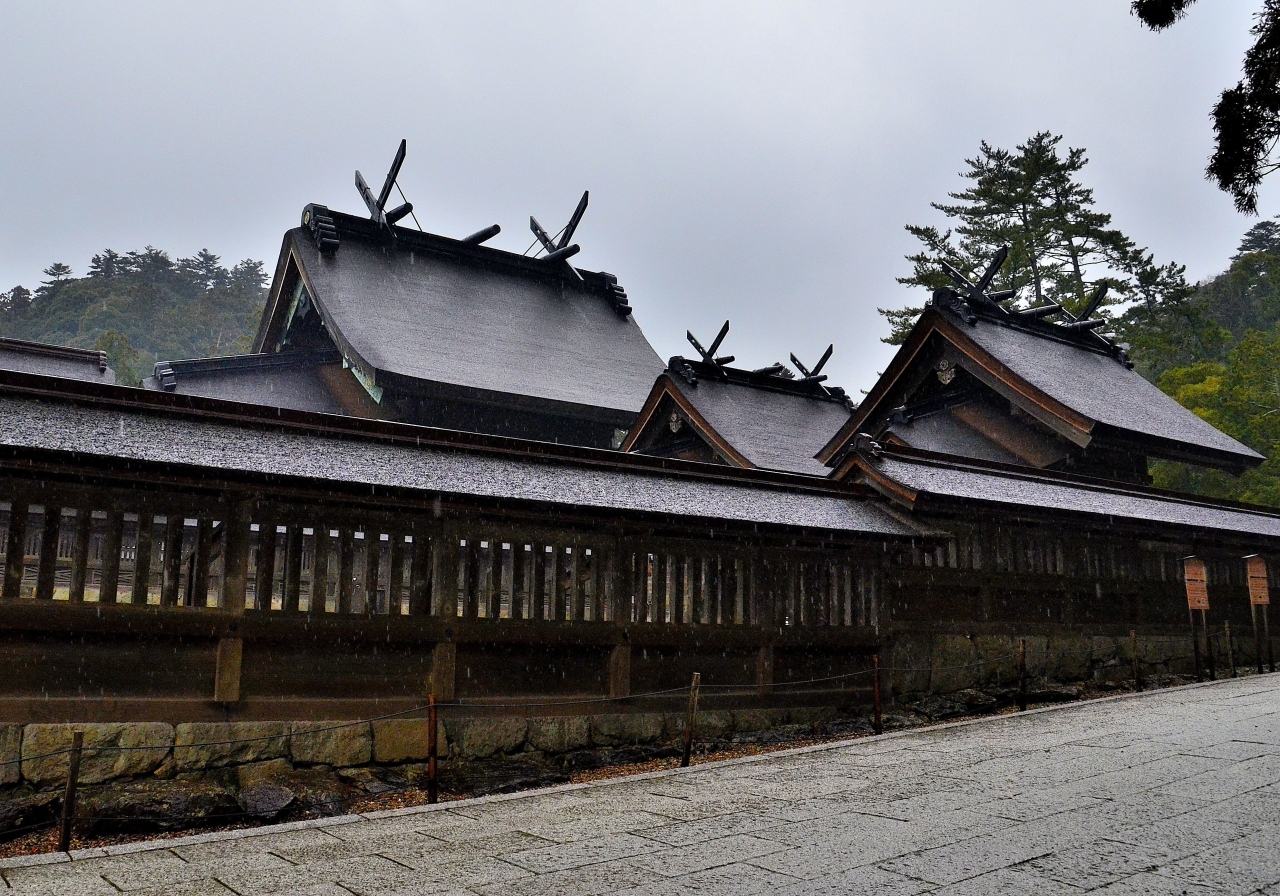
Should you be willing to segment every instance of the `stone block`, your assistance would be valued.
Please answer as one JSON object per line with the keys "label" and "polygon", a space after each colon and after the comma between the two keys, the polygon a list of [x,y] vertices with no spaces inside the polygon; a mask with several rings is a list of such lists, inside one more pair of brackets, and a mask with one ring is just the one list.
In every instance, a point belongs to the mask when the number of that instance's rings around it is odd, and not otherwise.
{"label": "stone block", "polygon": [[451,720],[446,726],[452,748],[460,756],[467,758],[485,758],[496,755],[518,751],[525,743],[527,724],[524,718],[503,717],[499,718],[482,718]]}
{"label": "stone block", "polygon": [[566,716],[567,717],[532,718],[528,720],[527,744],[530,748],[548,753],[561,753],[587,748],[591,743],[589,718],[582,716]]}
{"label": "stone block", "polygon": [[1062,681],[1081,681],[1092,677],[1094,646],[1092,638],[1067,634],[1054,636],[1047,642],[1047,654],[1042,663],[1039,653],[1035,648],[1035,642],[1047,640],[1042,638],[1028,638],[1027,657],[1028,674],[1032,676],[1044,676]]}
{"label": "stone block", "polygon": [[287,759],[281,758],[239,766],[235,771],[237,778],[237,787],[244,788],[275,779],[287,774],[293,770],[291,763]]}
{"label": "stone block", "polygon": [[[374,722],[372,730],[373,736],[373,761],[381,763],[408,762],[428,759],[429,735],[429,724],[427,719],[393,719]],[[438,728],[437,757],[444,758],[448,753],[444,725]]]}
{"label": "stone block", "polygon": [[0,724],[0,785],[4,785],[17,783],[21,777],[21,767],[19,761],[21,757],[22,726],[15,724]]}
{"label": "stone block", "polygon": [[288,738],[292,722],[237,722],[233,723],[184,723],[176,726],[174,758],[178,769],[184,771],[203,770],[285,757],[288,753]]}
{"label": "stone block", "polygon": [[733,711],[733,726],[735,731],[740,733],[764,731],[787,724],[787,715],[785,710],[753,709]]}
{"label": "stone block", "polygon": [[371,726],[368,722],[348,724],[336,721],[318,722],[294,722],[289,742],[290,757],[294,763],[343,767],[367,764],[372,759],[373,741]]}
{"label": "stone block", "polygon": [[908,695],[922,694],[929,690],[932,664],[932,639],[928,635],[901,633],[896,636],[892,645],[882,658],[882,667],[886,667],[882,673],[883,699],[890,701]]}
{"label": "stone block", "polygon": [[1018,680],[1018,661],[1019,639],[1011,636],[997,635],[974,636],[973,642],[976,655],[975,661],[981,661],[985,664],[977,670],[976,682],[981,685],[1009,686]]}
{"label": "stone block", "polygon": [[835,719],[838,713],[831,707],[793,707],[788,712],[788,717],[791,724],[804,726],[813,730]]}
{"label": "stone block", "polygon": [[95,724],[31,724],[24,727],[22,739],[22,776],[33,784],[44,785],[65,780],[69,761],[68,753],[40,758],[35,757],[70,749],[73,731],[78,729],[84,732],[84,747],[78,780],[85,785],[152,773],[166,761],[174,744],[175,732],[172,726],[162,723],[99,723]]}
{"label": "stone block", "polygon": [[645,744],[661,740],[664,732],[664,716],[659,713],[643,713],[623,714],[612,714],[590,716],[590,732],[591,742],[597,746],[613,746]]}
{"label": "stone block", "polygon": [[964,635],[940,634],[933,637],[930,688],[934,693],[948,693],[975,686],[981,681],[982,667],[977,664],[979,657],[974,640]]}

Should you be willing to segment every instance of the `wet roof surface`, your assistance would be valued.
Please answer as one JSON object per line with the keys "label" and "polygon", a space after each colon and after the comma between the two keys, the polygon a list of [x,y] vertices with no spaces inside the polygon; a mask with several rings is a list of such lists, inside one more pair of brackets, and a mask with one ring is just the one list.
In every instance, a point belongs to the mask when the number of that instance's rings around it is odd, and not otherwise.
{"label": "wet roof surface", "polygon": [[1228,453],[1252,460],[1262,459],[1260,455],[1196,416],[1139,374],[1106,355],[979,319],[975,326],[961,325],[963,332],[1021,378],[1058,401],[1090,419],[1120,429]]}
{"label": "wet roof surface", "polygon": [[0,415],[7,423],[0,431],[0,445],[205,468],[222,473],[266,474],[340,483],[413,489],[449,495],[519,500],[583,508],[652,513],[882,535],[909,535],[913,532],[867,499],[801,492],[763,485],[708,481],[684,475],[595,467],[567,461],[514,458],[440,447],[415,447],[378,440],[294,432],[258,425],[194,419],[147,411],[89,407],[53,400],[0,395]]}
{"label": "wet roof surface", "polygon": [[87,382],[115,384],[115,374],[109,367],[104,369],[97,353],[57,346],[0,338],[0,369],[49,376],[55,376]]}
{"label": "wet roof surface", "polygon": [[849,418],[851,412],[840,403],[735,383],[724,383],[708,378],[700,378],[695,388],[677,375],[670,379],[682,393],[723,439],[758,467],[827,477],[831,470],[813,457]]}
{"label": "wet roof surface", "polygon": [[375,369],[427,381],[638,413],[664,365],[632,317],[619,317],[602,295],[516,271],[500,271],[426,251],[387,251],[356,238],[346,238],[333,256],[322,256],[304,229],[290,232],[317,299],[351,348]]}
{"label": "wet roof surface", "polygon": [[1280,515],[1205,505],[1120,490],[1013,475],[915,459],[896,458],[886,455],[874,461],[875,470],[914,491],[951,498],[976,500],[1031,508],[1064,511],[1225,531],[1280,537]]}

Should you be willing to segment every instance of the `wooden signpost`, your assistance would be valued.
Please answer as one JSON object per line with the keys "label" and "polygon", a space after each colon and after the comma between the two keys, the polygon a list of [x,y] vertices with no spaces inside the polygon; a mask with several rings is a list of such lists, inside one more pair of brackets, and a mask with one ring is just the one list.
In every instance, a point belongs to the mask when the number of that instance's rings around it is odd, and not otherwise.
{"label": "wooden signpost", "polygon": [[1207,587],[1207,571],[1205,563],[1197,556],[1190,556],[1183,559],[1184,576],[1193,640],[1193,650],[1197,681],[1203,680],[1199,636],[1196,630],[1195,615],[1199,610],[1204,635],[1205,647],[1211,678],[1216,678],[1207,622],[1207,613],[1209,606]]}
{"label": "wooden signpost", "polygon": [[[1255,640],[1257,673],[1263,674],[1263,646],[1265,642],[1268,666],[1271,672],[1275,672],[1274,655],[1269,630],[1268,610],[1269,604],[1269,582],[1268,571],[1265,559],[1257,554],[1244,557],[1246,562],[1252,621]],[[1262,626],[1258,624],[1259,614],[1262,618]]]}

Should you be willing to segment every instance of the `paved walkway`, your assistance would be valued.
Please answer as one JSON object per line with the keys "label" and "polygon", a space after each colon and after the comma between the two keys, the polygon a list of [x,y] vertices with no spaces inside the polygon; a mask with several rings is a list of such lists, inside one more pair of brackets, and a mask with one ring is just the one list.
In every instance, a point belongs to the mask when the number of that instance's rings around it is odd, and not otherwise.
{"label": "paved walkway", "polygon": [[1110,894],[1280,894],[1280,674],[1071,706],[610,782],[351,818],[96,851],[57,863],[14,868],[15,859],[0,863],[9,896],[32,894],[107,894],[340,896],[443,893],[461,896],[752,894],[1048,894],[1090,892]]}

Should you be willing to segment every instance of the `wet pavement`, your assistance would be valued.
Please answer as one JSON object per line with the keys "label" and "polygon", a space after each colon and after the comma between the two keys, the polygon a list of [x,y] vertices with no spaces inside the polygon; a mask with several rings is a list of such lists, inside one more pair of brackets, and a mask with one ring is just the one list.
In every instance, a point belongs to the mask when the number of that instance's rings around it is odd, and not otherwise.
{"label": "wet pavement", "polygon": [[912,894],[929,893],[1280,894],[1280,675],[1268,675],[1116,698],[605,782],[375,814],[0,863],[8,894],[107,894],[344,896],[441,893],[473,896],[739,894]]}

